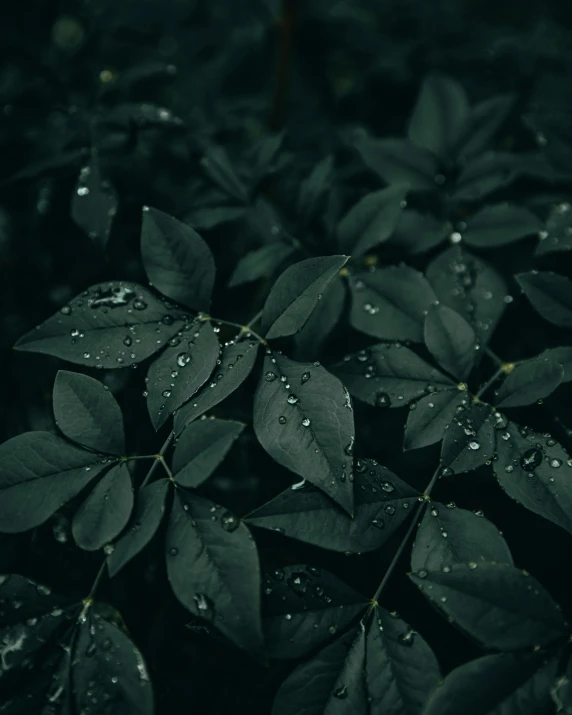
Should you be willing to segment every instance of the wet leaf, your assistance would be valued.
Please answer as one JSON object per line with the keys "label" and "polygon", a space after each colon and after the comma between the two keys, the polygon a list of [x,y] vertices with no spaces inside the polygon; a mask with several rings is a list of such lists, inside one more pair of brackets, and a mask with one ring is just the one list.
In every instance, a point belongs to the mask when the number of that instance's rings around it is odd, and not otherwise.
{"label": "wet leaf", "polygon": [[249,198],[247,188],[242,180],[237,174],[225,149],[219,145],[212,145],[207,147],[200,161],[201,166],[206,175],[219,187],[227,194],[241,202],[247,203]]}
{"label": "wet leaf", "polygon": [[506,422],[501,415],[492,411],[489,405],[473,402],[462,411],[456,413],[444,436],[441,453],[441,464],[445,470],[451,470],[456,474],[461,474],[475,469],[491,460],[495,451],[497,437],[495,430],[502,426],[506,426]]}
{"label": "wet leaf", "polygon": [[572,214],[571,207],[569,203],[564,202],[553,206],[545,226],[539,233],[540,241],[536,249],[536,255],[542,255],[567,251],[572,250]]}
{"label": "wet leaf", "polygon": [[531,404],[551,394],[563,380],[564,374],[563,367],[557,363],[540,357],[535,359],[525,361],[517,365],[506,377],[496,395],[495,402],[498,407],[512,407]]}
{"label": "wet leaf", "polygon": [[421,575],[417,572],[410,575],[411,580],[416,584],[424,595],[442,611],[458,626],[484,645],[502,650],[519,650],[537,645],[546,645],[567,635],[567,626],[557,606],[548,593],[532,576],[510,565],[504,564],[482,563],[473,569],[467,564],[452,564],[450,571],[430,571]]}
{"label": "wet leaf", "polygon": [[315,358],[319,354],[323,344],[339,322],[344,307],[346,292],[342,279],[336,275],[330,282],[324,291],[323,296],[300,331],[294,336],[295,350],[295,358],[302,361]]}
{"label": "wet leaf", "polygon": [[424,339],[429,350],[441,367],[459,380],[466,380],[471,372],[476,358],[477,341],[475,333],[467,321],[452,309],[441,305],[434,305],[429,308],[425,321],[424,330]]}
{"label": "wet leaf", "polygon": [[563,347],[550,348],[544,351],[538,358],[549,360],[551,362],[560,364],[564,371],[564,375],[562,381],[564,383],[572,381],[572,347],[562,346]]}
{"label": "wet leaf", "polygon": [[486,206],[468,220],[466,229],[463,233],[463,238],[468,244],[478,247],[495,247],[507,245],[539,231],[542,227],[542,223],[531,211],[525,208],[504,203]]}
{"label": "wet leaf", "polygon": [[349,512],[353,512],[353,487],[352,483],[354,427],[353,413],[349,395],[339,380],[319,365],[295,362],[278,353],[274,353],[265,357],[263,372],[255,395],[253,425],[256,436],[266,451],[279,463],[317,486]]}
{"label": "wet leaf", "polygon": [[517,275],[516,278],[522,289],[535,309],[543,318],[560,327],[572,328],[572,281],[567,277],[548,271],[533,271]]}
{"label": "wet leaf", "polygon": [[74,192],[71,205],[71,216],[74,221],[89,237],[97,246],[104,249],[107,244],[112,225],[118,206],[118,196],[109,181],[102,178],[97,161],[92,161],[81,169]]}
{"label": "wet leaf", "polygon": [[110,391],[97,380],[81,374],[60,370],[56,377],[53,394],[53,406],[56,423],[65,436],[83,446],[96,451],[120,456],[125,453],[125,440],[123,419],[120,408]]}
{"label": "wet leaf", "polygon": [[441,391],[421,398],[414,404],[415,408],[411,410],[408,416],[405,430],[403,446],[405,450],[416,449],[430,445],[443,439],[448,428],[458,411],[458,407],[464,407],[468,402],[467,393],[456,388]]}

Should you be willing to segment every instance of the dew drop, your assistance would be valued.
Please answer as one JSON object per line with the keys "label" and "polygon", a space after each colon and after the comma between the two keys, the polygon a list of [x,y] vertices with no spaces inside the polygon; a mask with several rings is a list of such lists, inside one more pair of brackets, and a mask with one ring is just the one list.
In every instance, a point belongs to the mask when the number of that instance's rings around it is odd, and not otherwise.
{"label": "dew drop", "polygon": [[287,399],[287,402],[292,405],[297,403],[298,402],[298,398],[295,395],[291,394],[290,394]]}
{"label": "dew drop", "polygon": [[311,423],[310,420],[311,419],[305,418],[302,421],[302,426],[307,427],[309,427]]}
{"label": "dew drop", "polygon": [[269,371],[265,373],[265,380],[268,382],[273,382],[277,377],[275,373],[271,371]]}
{"label": "dew drop", "polygon": [[541,464],[542,460],[542,453],[540,449],[536,448],[531,448],[524,453],[521,457],[520,462],[520,466],[524,471],[531,472]]}

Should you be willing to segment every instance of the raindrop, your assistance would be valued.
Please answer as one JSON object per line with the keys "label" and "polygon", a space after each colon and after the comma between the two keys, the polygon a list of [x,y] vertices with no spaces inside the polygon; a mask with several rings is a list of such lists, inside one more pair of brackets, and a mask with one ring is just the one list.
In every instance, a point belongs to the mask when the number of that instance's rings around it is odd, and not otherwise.
{"label": "raindrop", "polygon": [[278,420],[280,424],[285,424],[287,422],[287,418],[286,417],[282,415],[283,416],[279,416]]}
{"label": "raindrop", "polygon": [[292,394],[288,396],[287,401],[290,404],[295,404],[298,402],[298,398],[294,395]]}
{"label": "raindrop", "polygon": [[385,527],[385,523],[383,519],[372,519],[371,524],[375,527],[379,529],[383,529]]}
{"label": "raindrop", "polygon": [[171,390],[166,389],[166,390],[163,391],[162,394],[163,397],[168,398],[172,395]]}
{"label": "raindrop", "polygon": [[310,378],[311,377],[310,372],[304,372],[301,376],[301,383],[303,384],[307,382]]}
{"label": "raindrop", "polygon": [[521,456],[520,463],[521,468],[525,471],[530,472],[540,465],[542,461],[542,453],[540,449],[536,448],[532,448],[528,450]]}
{"label": "raindrop", "polygon": [[559,468],[562,464],[562,460],[555,458],[554,458],[550,460],[550,466],[553,468]]}
{"label": "raindrop", "polygon": [[211,601],[204,594],[197,593],[193,598],[195,602],[197,609],[202,617],[207,617],[212,616],[213,612],[213,606]]}
{"label": "raindrop", "polygon": [[390,504],[389,504],[387,505],[386,505],[384,510],[388,515],[392,515],[395,514],[396,510],[394,506]]}
{"label": "raindrop", "polygon": [[394,487],[391,483],[387,482],[385,482],[382,484],[382,488],[385,492],[389,493],[393,492],[395,488]]}
{"label": "raindrop", "polygon": [[480,443],[476,441],[470,441],[468,445],[471,450],[475,451],[480,449],[481,447]]}
{"label": "raindrop", "polygon": [[136,299],[133,303],[133,307],[135,310],[142,311],[146,309],[147,305],[144,301],[140,299]]}
{"label": "raindrop", "polygon": [[477,563],[473,561],[469,561],[471,562],[468,562],[468,567],[473,570],[477,568]]}
{"label": "raindrop", "polygon": [[428,571],[423,569],[417,572],[417,576],[422,579],[425,579],[428,575]]}
{"label": "raindrop", "polygon": [[228,532],[233,532],[239,527],[240,523],[239,519],[234,515],[228,511],[222,515],[221,520],[221,524],[224,530]]}
{"label": "raindrop", "polygon": [[265,379],[267,382],[271,382],[275,380],[276,380],[277,377],[276,374],[271,371],[269,371],[265,373]]}
{"label": "raindrop", "polygon": [[72,311],[71,307],[67,305],[65,305],[60,309],[60,313],[64,315],[70,315]]}
{"label": "raindrop", "polygon": [[388,394],[384,392],[379,392],[376,397],[376,406],[381,407],[391,407],[391,400]]}
{"label": "raindrop", "polygon": [[177,361],[176,359],[177,364],[179,367],[183,367],[187,365],[190,361],[190,356],[185,352],[181,352],[177,357]]}
{"label": "raindrop", "polygon": [[342,686],[334,691],[334,696],[339,699],[346,699],[348,696],[348,691],[347,686]]}
{"label": "raindrop", "polygon": [[414,638],[417,632],[410,630],[405,633],[398,636],[398,640],[401,644],[405,646],[410,647],[414,644]]}
{"label": "raindrop", "polygon": [[302,421],[302,425],[305,427],[309,427],[311,423],[310,420],[311,419],[305,418]]}
{"label": "raindrop", "polygon": [[289,578],[287,583],[294,592],[300,595],[304,595],[307,591],[310,583],[310,579],[305,573],[299,572],[294,572]]}

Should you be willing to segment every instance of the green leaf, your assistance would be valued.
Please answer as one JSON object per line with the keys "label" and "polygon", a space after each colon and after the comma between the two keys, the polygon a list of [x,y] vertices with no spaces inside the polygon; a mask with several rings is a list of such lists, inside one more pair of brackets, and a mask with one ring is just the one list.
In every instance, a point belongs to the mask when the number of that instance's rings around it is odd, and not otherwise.
{"label": "green leaf", "polygon": [[496,435],[495,430],[506,427],[506,420],[498,413],[493,413],[489,405],[473,402],[456,414],[445,433],[441,453],[441,464],[445,471],[459,474],[473,470],[487,463],[493,457],[496,446]]}
{"label": "green leaf", "polygon": [[100,173],[98,163],[92,159],[91,163],[81,169],[73,195],[71,205],[71,216],[73,220],[89,237],[99,248],[105,249],[108,241],[112,225],[118,206],[118,199],[117,194],[108,180],[103,180]]}
{"label": "green leaf", "polygon": [[564,672],[559,677],[550,689],[550,695],[557,708],[557,713],[564,713],[568,715],[572,712],[572,680],[571,675],[572,665],[572,661],[569,659]]}
{"label": "green leaf", "polygon": [[564,383],[572,381],[572,347],[564,346],[560,346],[562,347],[550,348],[541,353],[538,357],[561,365],[564,371],[564,375],[562,381]]}
{"label": "green leaf", "polygon": [[351,325],[356,329],[374,337],[389,340],[411,340],[417,342],[423,342],[423,325],[426,312],[437,299],[430,285],[421,273],[407,266],[391,266],[391,267],[355,274],[350,277],[350,287],[352,295],[352,306],[350,316]]}
{"label": "green leaf", "polygon": [[455,153],[459,159],[465,160],[470,159],[486,151],[495,135],[507,118],[515,102],[516,96],[512,94],[496,95],[477,104],[472,109],[457,144]]}
{"label": "green leaf", "polygon": [[417,449],[430,445],[443,439],[449,426],[457,413],[463,409],[468,403],[467,393],[457,389],[448,389],[428,395],[411,404],[405,430],[403,446],[404,450]]}
{"label": "green leaf", "polygon": [[519,650],[537,645],[546,645],[567,635],[567,625],[554,601],[538,581],[528,574],[508,564],[482,563],[476,566],[458,563],[452,565],[449,571],[434,571],[410,574],[410,578],[420,589],[423,594],[452,620],[455,624],[484,645],[502,650]]}
{"label": "green leaf", "polygon": [[261,323],[262,334],[268,339],[292,335],[300,330],[307,321],[329,283],[348,260],[348,256],[326,256],[306,259],[287,268],[279,277],[275,283],[265,303]]}
{"label": "green leaf", "polygon": [[567,277],[548,271],[533,271],[517,275],[516,278],[523,291],[535,309],[543,318],[560,327],[572,328],[572,281]]}
{"label": "green leaf", "polygon": [[539,233],[540,241],[535,251],[536,255],[544,255],[572,250],[572,215],[570,203],[565,202],[553,206],[545,226]]}
{"label": "green leaf", "polygon": [[0,532],[16,533],[28,530],[40,525],[69,500],[77,494],[108,465],[102,456],[77,448],[59,437],[46,432],[29,432],[10,439],[0,446]]}
{"label": "green leaf", "polygon": [[462,86],[452,78],[437,74],[429,74],[424,81],[416,104],[409,122],[408,131],[408,137],[413,143],[430,151],[443,160],[449,159],[452,150],[457,143],[469,116],[469,105],[467,96]]}
{"label": "green leaf", "polygon": [[353,412],[349,395],[338,378],[326,371],[322,366],[311,363],[297,363],[278,353],[272,353],[265,358],[264,369],[255,394],[254,405],[253,426],[257,437],[264,449],[279,463],[320,488],[351,514],[353,510],[353,487],[352,483],[354,428]]}
{"label": "green leaf", "polygon": [[564,376],[564,371],[561,365],[544,358],[538,358],[525,361],[517,365],[506,377],[496,395],[495,400],[497,407],[511,407],[532,404],[549,395],[560,385]]}
{"label": "green leaf", "polygon": [[177,439],[173,456],[173,473],[177,484],[186,487],[197,487],[209,478],[213,472],[226,456],[233,444],[244,428],[246,424],[230,420],[225,420],[210,418],[188,424]]}
{"label": "green leaf", "polygon": [[345,304],[346,292],[345,286],[341,277],[336,276],[330,282],[326,288],[321,299],[300,331],[294,336],[295,352],[294,357],[300,361],[312,359],[319,355],[322,345],[339,322]]}
{"label": "green leaf", "polygon": [[61,308],[59,312],[25,335],[16,343],[15,348],[22,351],[42,353],[87,366],[109,369],[128,367],[144,360],[156,352],[181,329],[183,315],[169,308],[146,289],[134,283],[113,281],[95,285],[88,289]]}
{"label": "green leaf", "polygon": [[299,658],[330,639],[332,635],[346,628],[369,605],[367,600],[332,574],[319,568],[303,565],[293,565],[278,569],[264,577],[262,607],[264,632],[269,656],[275,658]]}
{"label": "green leaf", "polygon": [[401,212],[400,219],[392,236],[388,239],[388,243],[406,251],[411,254],[418,254],[430,250],[446,239],[451,230],[450,224],[441,220],[436,219],[429,214],[423,214],[412,209],[408,209]]}
{"label": "green leaf", "polygon": [[262,278],[270,278],[274,273],[295,251],[294,245],[288,245],[279,241],[276,241],[249,252],[239,260],[228,284],[229,288],[235,287]]}
{"label": "green leaf", "polygon": [[396,184],[385,189],[369,193],[354,204],[338,224],[337,231],[338,244],[341,250],[351,255],[355,259],[387,240],[394,231],[398,223],[409,187],[407,184]]}
{"label": "green leaf", "polygon": [[467,715],[518,715],[526,713],[551,713],[550,689],[556,677],[557,658],[553,658],[547,662],[543,654],[509,654],[489,655],[462,665],[451,672],[436,691],[424,711],[424,715],[458,715],[461,711]]}
{"label": "green leaf", "polygon": [[441,571],[459,563],[465,564],[469,563],[472,569],[487,562],[495,562],[503,564],[513,565],[512,557],[507,544],[494,524],[485,518],[464,509],[456,508],[453,504],[446,506],[432,500],[425,512],[416,534],[411,557],[411,569],[419,574],[423,571]]}
{"label": "green leaf", "polygon": [[222,224],[230,223],[244,217],[246,214],[247,208],[243,206],[238,207],[234,206],[218,206],[214,207],[206,207],[197,209],[192,211],[184,217],[186,223],[190,225],[197,230],[206,230],[211,229]]}
{"label": "green leaf", "polygon": [[408,348],[399,344],[380,343],[346,356],[343,360],[330,368],[342,381],[352,395],[369,404],[381,407],[403,407],[413,400],[426,394],[456,386],[454,381],[430,365]]}
{"label": "green leaf", "polygon": [[167,574],[174,593],[184,606],[195,615],[209,621],[237,645],[259,657],[263,651],[263,641],[260,610],[260,576],[256,546],[246,526],[232,514],[210,501],[180,489],[176,490],[166,538]]}
{"label": "green leaf", "polygon": [[127,528],[114,545],[114,549],[107,557],[107,562],[109,574],[111,579],[150,542],[160,525],[165,511],[165,502],[169,484],[169,479],[161,479],[141,488],[137,492],[134,509]]}
{"label": "green leaf", "polygon": [[469,244],[477,247],[492,248],[507,245],[539,231],[542,227],[542,222],[529,209],[505,203],[486,206],[468,220],[466,229],[463,233],[463,239]]}
{"label": "green leaf", "polygon": [[572,533],[572,460],[562,446],[551,438],[510,422],[506,430],[497,441],[498,459],[492,463],[498,481],[507,494],[528,509],[553,522]]}
{"label": "green leaf", "polygon": [[96,451],[120,456],[125,454],[125,440],[123,420],[120,408],[110,391],[97,380],[81,374],[60,370],[56,376],[53,393],[53,407],[56,424],[65,436],[83,446]]}
{"label": "green leaf", "polygon": [[433,153],[404,139],[375,139],[360,135],[354,139],[353,145],[360,155],[365,165],[389,184],[408,183],[411,191],[434,191],[436,187],[435,178],[439,169],[438,161]]}
{"label": "green leaf", "polygon": [[404,521],[412,515],[418,492],[387,469],[370,460],[357,460],[355,476],[355,512],[352,520],[320,491],[310,486],[296,485],[284,491],[272,500],[256,510],[246,519],[249,524],[281,533],[288,537],[334,551],[356,553],[376,550],[385,543]]}
{"label": "green leaf", "polygon": [[209,321],[196,320],[191,323],[187,323],[182,331],[171,339],[169,345],[149,366],[147,378],[147,405],[153,426],[157,429],[165,423],[170,414],[191,398],[209,378],[219,357],[220,348],[218,340]]}
{"label": "green leaf", "polygon": [[298,208],[301,224],[308,224],[314,217],[319,209],[323,198],[331,188],[333,177],[334,162],[332,156],[327,156],[316,165],[308,177],[301,183],[298,202]]}
{"label": "green leaf", "polygon": [[453,246],[437,256],[428,266],[426,276],[440,302],[456,311],[470,324],[478,337],[480,343],[487,344],[506,307],[505,299],[507,292],[507,286],[501,275],[487,263],[458,246]]}
{"label": "green leaf", "polygon": [[475,201],[481,199],[490,193],[507,185],[517,178],[521,172],[518,159],[514,154],[490,151],[471,159],[462,169],[457,179],[453,199],[460,200]]}
{"label": "green leaf", "polygon": [[174,425],[176,433],[180,433],[184,426],[202,415],[235,391],[244,381],[252,370],[257,356],[260,343],[244,335],[240,335],[222,347],[219,357],[221,362],[211,381],[203,386],[193,397],[176,412]]}
{"label": "green leaf", "polygon": [[205,311],[209,309],[215,276],[215,268],[213,256],[209,248],[202,238],[189,226],[156,209],[145,207],[143,213],[143,219],[141,235],[141,254],[146,273],[154,287],[169,298],[178,302],[193,310]]}
{"label": "green leaf", "polygon": [[[310,660],[297,667],[282,684],[276,696],[272,710],[272,715],[323,715],[361,715],[368,710],[364,675],[365,657],[365,633],[363,628],[356,628],[319,652]],[[313,687],[307,687],[310,682]]]}
{"label": "green leaf", "polygon": [[105,474],[75,513],[72,524],[72,532],[76,543],[80,548],[90,551],[98,550],[116,538],[128,522],[133,506],[134,499],[130,473],[126,463],[122,462],[112,468]]}
{"label": "green leaf", "polygon": [[439,665],[430,647],[423,638],[395,613],[390,613],[381,607],[376,607],[370,624],[368,628],[366,650],[366,676],[368,699],[372,713],[384,713],[384,715],[416,715],[422,712],[425,702],[438,683],[441,677]]}
{"label": "green leaf", "polygon": [[433,356],[443,369],[461,381],[466,380],[472,371],[478,346],[475,332],[467,321],[460,315],[450,308],[439,304],[430,307],[425,320],[424,331],[424,337],[427,347]]}
{"label": "green leaf", "polygon": [[243,181],[239,178],[234,169],[226,151],[222,146],[214,145],[207,147],[200,161],[201,167],[210,179],[227,194],[241,202],[248,203],[248,191]]}

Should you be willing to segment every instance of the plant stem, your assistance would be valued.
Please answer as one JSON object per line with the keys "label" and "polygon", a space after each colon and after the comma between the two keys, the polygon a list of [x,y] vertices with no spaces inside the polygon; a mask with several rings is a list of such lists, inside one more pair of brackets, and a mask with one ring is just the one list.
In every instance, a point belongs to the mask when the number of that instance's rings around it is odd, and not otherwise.
{"label": "plant stem", "polygon": [[157,461],[159,461],[166,472],[169,478],[169,479],[173,480],[173,474],[170,468],[167,464],[163,458]]}
{"label": "plant stem", "polygon": [[258,333],[251,329],[250,324],[255,323],[259,318],[262,312],[261,310],[248,324],[244,325],[231,321],[210,316],[205,316],[201,319],[208,321],[237,328],[243,333],[248,333],[258,340],[261,344],[266,345],[266,340],[260,335]]}
{"label": "plant stem", "polygon": [[146,486],[149,482],[153,474],[159,463],[163,462],[163,456],[166,451],[170,445],[175,435],[174,431],[172,431],[167,438],[157,455],[155,455],[155,460],[151,466],[145,478],[140,487],[140,489]]}
{"label": "plant stem", "polygon": [[484,349],[485,354],[493,360],[499,366],[504,364],[504,361],[500,358],[487,346]]}
{"label": "plant stem", "polygon": [[244,327],[246,327],[250,330],[251,326],[259,321],[262,316],[263,312],[263,309],[262,309],[258,311],[258,312],[252,319],[248,321],[247,325]]}
{"label": "plant stem", "polygon": [[497,370],[491,377],[480,389],[475,396],[477,399],[481,397],[494,383],[500,377],[506,372],[503,366],[500,366]]}
{"label": "plant stem", "polygon": [[294,26],[298,7],[298,0],[282,0],[282,14],[279,21],[280,35],[280,45],[273,98],[268,125],[271,131],[279,131],[283,125],[284,120],[286,100],[290,77]]}

